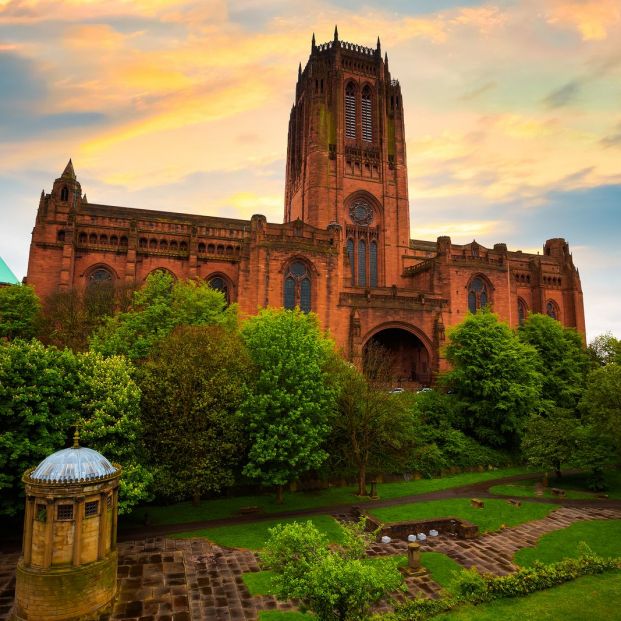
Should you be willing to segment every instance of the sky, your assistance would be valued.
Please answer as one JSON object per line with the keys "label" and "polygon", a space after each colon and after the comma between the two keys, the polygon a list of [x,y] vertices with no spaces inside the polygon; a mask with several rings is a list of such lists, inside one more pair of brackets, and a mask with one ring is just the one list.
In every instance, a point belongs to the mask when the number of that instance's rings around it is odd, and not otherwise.
{"label": "sky", "polygon": [[565,237],[582,276],[588,339],[609,330],[621,338],[621,2],[617,0],[501,0],[494,2],[443,0],[312,0],[0,0],[0,254],[20,279],[26,273],[30,236],[41,190],[48,192],[70,157],[89,202],[243,218],[262,212],[271,221],[282,222],[287,129],[299,62],[307,62],[313,31],[319,43],[331,40],[336,23],[342,40],[374,47],[379,35],[394,78],[400,79],[405,113],[412,237],[425,240],[448,234],[456,244],[476,240],[486,247],[504,241],[511,249],[537,253],[547,238]]}

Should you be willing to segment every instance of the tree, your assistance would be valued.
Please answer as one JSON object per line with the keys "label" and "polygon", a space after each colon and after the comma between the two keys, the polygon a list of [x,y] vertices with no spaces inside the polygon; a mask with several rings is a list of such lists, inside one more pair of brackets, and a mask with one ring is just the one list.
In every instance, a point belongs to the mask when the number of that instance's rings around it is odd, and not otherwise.
{"label": "tree", "polygon": [[521,342],[508,325],[499,321],[497,316],[482,308],[475,314],[469,314],[464,321],[449,332],[449,342],[446,348],[446,357],[454,368],[447,373],[445,379],[459,401],[460,419],[459,424],[481,441],[492,446],[515,446],[518,442],[526,417],[540,407],[540,397],[543,378],[539,371],[540,363],[537,352],[532,346]]}
{"label": "tree", "polygon": [[369,541],[362,528],[355,525],[342,527],[348,530],[344,545],[336,549],[330,549],[325,538],[309,520],[305,525],[296,523],[277,526],[270,530],[271,535],[261,555],[262,562],[276,573],[273,583],[279,597],[284,599],[295,598],[300,599],[303,605],[315,613],[320,621],[362,621],[369,618],[370,606],[401,586],[402,578],[388,559],[377,559],[372,563],[364,562],[363,557]]}
{"label": "tree", "polygon": [[575,411],[583,391],[589,366],[589,360],[583,345],[582,338],[575,329],[563,327],[561,323],[546,315],[540,314],[530,314],[518,331],[518,336],[522,342],[532,345],[539,354],[541,362],[540,369],[543,375],[542,398],[552,405],[547,408],[553,407],[564,408],[570,411]]}
{"label": "tree", "polygon": [[337,393],[337,407],[331,423],[332,431],[330,436],[331,458],[337,452],[341,454],[345,463],[353,465],[357,472],[358,488],[357,495],[366,496],[366,479],[369,468],[385,468],[387,459],[394,460],[404,456],[406,447],[412,444],[412,418],[400,400],[383,389],[374,387],[354,366],[336,354],[329,371]]}
{"label": "tree", "polygon": [[178,500],[191,497],[197,505],[201,497],[209,492],[215,492],[234,483],[234,469],[244,451],[244,436],[240,418],[236,412],[243,398],[249,363],[248,357],[238,333],[219,326],[184,326],[177,329],[155,346],[140,372],[140,384],[143,392],[142,417],[150,460],[157,472],[156,492],[164,498]]}
{"label": "tree", "polygon": [[594,367],[604,366],[613,362],[621,365],[621,341],[617,339],[609,332],[607,332],[594,338],[587,348],[588,354]]}
{"label": "tree", "polygon": [[265,309],[244,324],[242,335],[254,367],[254,377],[246,398],[241,407],[242,416],[250,437],[250,448],[244,474],[265,484],[277,486],[277,502],[282,502],[283,486],[305,472],[322,464],[328,455],[321,447],[329,431],[328,420],[334,408],[335,394],[328,382],[325,368],[333,348],[333,343],[321,334],[316,315],[299,311]]}
{"label": "tree", "polygon": [[149,500],[153,478],[152,472],[144,465],[145,461],[140,414],[140,390],[133,378],[134,367],[124,357],[116,356],[105,358],[100,354],[87,352],[78,356],[77,381],[75,387],[76,397],[80,404],[78,424],[83,444],[100,452],[111,461],[121,464],[123,469],[119,493],[119,513],[126,513],[139,503]]}
{"label": "tree", "polygon": [[594,370],[588,375],[587,386],[579,406],[583,416],[585,423],[592,426],[596,434],[607,438],[616,449],[617,454],[621,457],[621,365],[612,363]]}
{"label": "tree", "polygon": [[36,335],[41,308],[40,302],[33,288],[29,286],[16,284],[0,287],[0,339],[5,338],[10,340],[18,338],[29,340]]}
{"label": "tree", "polygon": [[35,466],[52,452],[65,447],[70,426],[75,420],[75,412],[79,411],[79,404],[74,391],[77,362],[71,351],[60,351],[54,348],[47,348],[37,341],[28,342],[17,340],[0,347],[0,514],[14,515],[23,509],[23,493],[21,477],[27,469]]}
{"label": "tree", "polygon": [[134,293],[133,299],[130,309],[108,318],[102,327],[95,332],[90,342],[92,350],[107,355],[124,354],[132,360],[144,359],[158,341],[170,334],[174,328],[180,325],[220,325],[233,328],[237,322],[236,306],[227,306],[224,294],[209,287],[203,280],[175,281],[170,274],[161,271],[150,274],[143,287]]}

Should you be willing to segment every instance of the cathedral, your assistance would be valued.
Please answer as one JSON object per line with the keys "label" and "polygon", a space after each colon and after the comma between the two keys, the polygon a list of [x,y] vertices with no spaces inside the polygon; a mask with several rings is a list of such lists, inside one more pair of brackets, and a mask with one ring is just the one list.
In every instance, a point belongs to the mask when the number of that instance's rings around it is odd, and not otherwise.
{"label": "cathedral", "polygon": [[341,41],[336,30],[332,41],[316,45],[314,35],[306,67],[300,65],[288,131],[283,223],[270,223],[260,213],[243,220],[104,205],[88,202],[70,161],[49,194],[41,194],[30,250],[27,280],[43,298],[57,290],[82,289],[104,283],[138,287],[152,271],[165,270],[178,279],[201,277],[237,304],[243,317],[265,306],[293,308],[316,312],[346,357],[359,364],[366,345],[373,340],[392,352],[394,382],[407,388],[431,384],[435,373],[446,368],[443,350],[446,329],[485,305],[516,328],[529,312],[545,313],[584,334],[584,309],[579,275],[564,238],[546,240],[541,255],[508,250],[503,242],[488,248],[474,242],[457,246],[445,235],[434,241],[411,239],[403,101],[399,81],[390,74],[387,57],[382,57],[379,38],[375,49]]}

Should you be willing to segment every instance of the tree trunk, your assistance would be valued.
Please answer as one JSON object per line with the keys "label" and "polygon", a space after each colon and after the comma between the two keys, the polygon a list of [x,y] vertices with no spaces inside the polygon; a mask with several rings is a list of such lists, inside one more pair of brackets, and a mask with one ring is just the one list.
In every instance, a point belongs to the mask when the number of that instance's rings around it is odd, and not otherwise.
{"label": "tree trunk", "polygon": [[199,492],[194,492],[192,498],[192,505],[195,506],[195,507],[200,505],[201,496]]}
{"label": "tree trunk", "polygon": [[277,493],[276,500],[277,504],[283,504],[283,486],[282,484],[277,486]]}
{"label": "tree trunk", "polygon": [[366,465],[360,465],[358,473],[358,489],[357,496],[367,496],[366,485]]}

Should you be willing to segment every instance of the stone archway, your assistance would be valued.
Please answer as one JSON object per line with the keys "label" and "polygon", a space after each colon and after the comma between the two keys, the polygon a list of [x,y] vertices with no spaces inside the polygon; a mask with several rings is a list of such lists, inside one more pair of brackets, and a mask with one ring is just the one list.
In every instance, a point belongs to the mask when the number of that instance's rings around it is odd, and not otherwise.
{"label": "stone archway", "polygon": [[420,336],[413,330],[405,326],[391,325],[385,327],[381,327],[373,332],[365,341],[363,349],[363,361],[370,343],[377,344],[388,353],[390,382],[393,387],[415,388],[419,386],[429,386],[432,380],[432,355],[430,346],[424,336]]}

